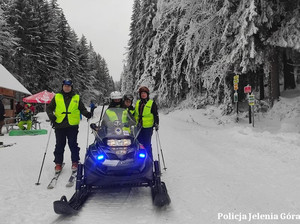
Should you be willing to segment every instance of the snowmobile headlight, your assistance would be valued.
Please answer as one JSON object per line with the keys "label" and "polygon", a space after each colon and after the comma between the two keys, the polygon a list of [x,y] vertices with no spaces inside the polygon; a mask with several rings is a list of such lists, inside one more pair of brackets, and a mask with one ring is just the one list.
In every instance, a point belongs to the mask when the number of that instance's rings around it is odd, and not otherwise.
{"label": "snowmobile headlight", "polygon": [[125,147],[119,147],[115,148],[111,148],[112,151],[115,152],[116,155],[120,155],[121,156],[127,154],[127,148]]}
{"label": "snowmobile headlight", "polygon": [[108,140],[107,141],[107,145],[112,147],[115,146],[130,146],[131,144],[131,140],[129,139],[110,139]]}

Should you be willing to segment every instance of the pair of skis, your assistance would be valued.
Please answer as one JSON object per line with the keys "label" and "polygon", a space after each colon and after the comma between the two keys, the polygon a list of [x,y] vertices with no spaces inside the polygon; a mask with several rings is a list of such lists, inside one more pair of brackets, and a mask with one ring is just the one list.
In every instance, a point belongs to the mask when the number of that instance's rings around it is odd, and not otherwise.
{"label": "pair of skis", "polygon": [[[54,177],[51,180],[47,187],[49,189],[53,189],[56,185],[59,177],[62,171],[62,170],[60,171],[55,173]],[[76,177],[77,171],[72,171],[71,176],[70,176],[66,185],[66,187],[72,187],[74,184],[76,180]],[[63,162],[62,167],[63,168],[65,164]]]}
{"label": "pair of skis", "polygon": [[17,143],[12,143],[10,144],[2,144],[1,143],[0,148],[10,147],[16,144]]}

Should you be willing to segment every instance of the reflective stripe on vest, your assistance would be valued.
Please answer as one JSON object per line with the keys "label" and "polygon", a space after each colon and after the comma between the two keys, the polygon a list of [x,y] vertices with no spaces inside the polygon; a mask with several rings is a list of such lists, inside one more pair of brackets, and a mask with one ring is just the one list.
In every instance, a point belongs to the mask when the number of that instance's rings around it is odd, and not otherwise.
{"label": "reflective stripe on vest", "polygon": [[135,110],[136,109],[131,110],[127,108],[127,111],[133,116],[134,116]]}
{"label": "reflective stripe on vest", "polygon": [[[153,100],[148,100],[143,109],[142,118],[142,124],[143,128],[148,128],[153,127],[154,121],[154,116],[151,112],[152,104],[153,104]],[[137,124],[139,120],[139,112],[140,100],[138,100],[136,104],[135,111],[135,117]]]}
{"label": "reflective stripe on vest", "polygon": [[68,107],[68,109],[66,109],[66,107],[63,95],[61,93],[57,93],[55,96],[55,101],[56,105],[55,112],[56,119],[56,123],[61,123],[67,115],[67,118],[70,125],[78,125],[80,121],[80,112],[78,108],[79,106],[79,100],[80,98],[78,94],[74,95],[72,98]]}

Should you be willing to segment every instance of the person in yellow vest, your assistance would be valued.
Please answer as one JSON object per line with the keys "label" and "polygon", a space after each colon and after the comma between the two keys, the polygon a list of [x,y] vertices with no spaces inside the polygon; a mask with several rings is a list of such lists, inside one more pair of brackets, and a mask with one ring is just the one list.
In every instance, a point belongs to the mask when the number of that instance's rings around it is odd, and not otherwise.
{"label": "person in yellow vest", "polygon": [[118,120],[117,119],[119,118],[117,116],[113,116],[114,112],[112,113],[110,109],[111,108],[121,108],[122,102],[122,96],[121,92],[117,91],[114,91],[110,93],[110,101],[109,105],[104,114],[104,116],[102,120],[102,125],[107,126],[106,121]]}
{"label": "person in yellow vest", "polygon": [[114,91],[110,93],[110,102],[108,108],[112,108],[110,107],[116,108],[114,107],[120,108],[122,106],[123,102],[122,100],[123,96],[122,96],[121,92],[117,91]]}
{"label": "person in yellow vest", "polygon": [[123,97],[123,103],[122,107],[126,109],[127,109],[128,112],[133,116],[134,116],[135,108],[132,106],[133,102],[133,98],[134,98],[132,94],[130,93],[125,93]]}
{"label": "person in yellow vest", "polygon": [[87,111],[87,110],[80,98],[80,96],[73,91],[73,84],[71,79],[65,79],[62,84],[62,91],[58,92],[52,100],[46,109],[46,111],[55,131],[56,140],[56,144],[54,154],[55,172],[59,172],[62,170],[62,166],[64,158],[64,150],[66,143],[67,138],[68,140],[68,144],[71,152],[72,168],[71,166],[72,171],[76,171],[80,159],[79,154],[79,149],[77,141],[77,137],[79,130],[80,114],[84,115],[87,119],[91,118],[91,113]]}
{"label": "person in yellow vest", "polygon": [[[134,117],[133,116],[131,120],[128,113],[128,110],[123,109],[123,101],[122,99],[123,97],[120,91],[115,91],[110,94],[110,99],[111,101],[109,105],[104,114],[101,125],[103,128],[107,128],[108,127],[108,123],[111,123],[118,120],[122,123],[123,129],[123,131],[130,133],[130,126],[133,121],[135,125]],[[121,114],[117,114],[116,111],[119,111],[114,108],[120,108],[120,110]]]}
{"label": "person in yellow vest", "polygon": [[157,106],[155,102],[149,98],[150,92],[148,88],[144,86],[143,86],[139,88],[139,94],[140,100],[137,101],[135,107],[135,111],[134,115],[137,123],[141,130],[138,137],[138,141],[145,147],[150,157],[153,158],[152,155],[152,149],[151,140],[153,132],[154,127],[157,131],[159,127],[159,119],[158,110]]}

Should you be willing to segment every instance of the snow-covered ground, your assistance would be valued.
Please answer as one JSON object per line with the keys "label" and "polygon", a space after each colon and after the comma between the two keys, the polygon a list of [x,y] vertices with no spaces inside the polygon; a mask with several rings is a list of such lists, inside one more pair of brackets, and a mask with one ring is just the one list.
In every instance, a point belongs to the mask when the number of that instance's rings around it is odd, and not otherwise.
{"label": "snow-covered ground", "polygon": [[[298,90],[285,92],[279,101],[268,114],[256,114],[254,127],[248,123],[248,119],[242,113],[239,124],[234,122],[235,116],[223,117],[218,109],[213,107],[199,110],[184,109],[166,113],[160,112],[160,128],[159,132],[167,168],[162,177],[166,184],[172,201],[168,208],[158,209],[152,205],[150,188],[135,188],[128,190],[100,192],[89,199],[79,213],[74,216],[59,216],[53,212],[53,201],[58,200],[63,194],[69,198],[74,192],[74,188],[66,188],[65,185],[71,172],[70,152],[66,146],[65,159],[66,165],[55,189],[48,190],[47,186],[54,172],[53,153],[55,138],[52,130],[50,141],[39,186],[35,185],[45,151],[47,140],[49,135],[13,137],[6,135],[0,138],[5,144],[18,143],[14,146],[0,149],[0,174],[1,178],[0,187],[0,223],[7,224],[52,224],[56,223],[71,224],[96,223],[125,224],[129,223],[148,224],[186,223],[190,224],[237,223],[280,223],[284,224],[299,223],[300,215],[300,133],[300,95]],[[85,118],[80,124],[79,143],[81,150],[81,156],[83,160],[87,142],[92,143],[94,138],[91,133],[87,139],[87,123]],[[50,130],[50,125],[46,121],[46,115],[42,112],[39,116],[44,129]],[[97,123],[101,107],[97,107],[96,116],[92,121]],[[154,134],[153,139],[153,149],[155,155],[157,148]]]}

